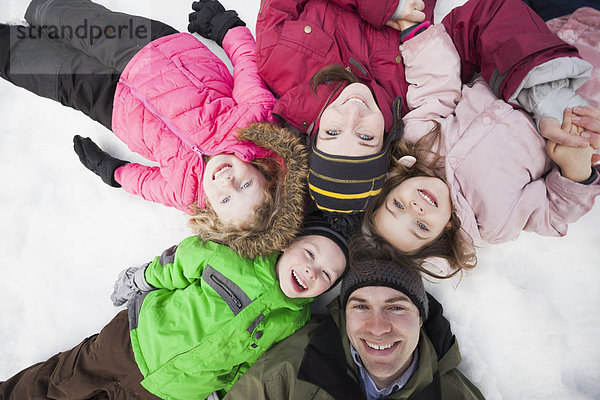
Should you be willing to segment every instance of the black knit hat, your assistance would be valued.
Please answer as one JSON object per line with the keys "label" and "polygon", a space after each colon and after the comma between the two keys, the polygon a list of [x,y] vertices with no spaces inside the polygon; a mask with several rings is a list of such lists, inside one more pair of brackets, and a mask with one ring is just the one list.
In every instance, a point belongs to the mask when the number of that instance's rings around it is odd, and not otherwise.
{"label": "black knit hat", "polygon": [[428,301],[421,276],[417,271],[397,263],[390,260],[383,261],[372,259],[362,259],[358,261],[352,261],[342,282],[339,298],[342,309],[345,310],[348,299],[353,292],[360,288],[370,286],[382,286],[391,288],[400,291],[410,298],[414,305],[418,308],[421,317],[424,322],[427,318],[428,314]]}
{"label": "black knit hat", "polygon": [[390,144],[392,140],[392,134],[388,133],[381,151],[373,155],[361,156],[353,156],[331,155],[316,149],[316,140],[318,133],[311,138],[311,151],[309,155],[309,165],[308,184],[310,196],[321,210],[344,215],[360,213],[364,212],[370,203],[380,192],[384,182],[389,165]]}
{"label": "black knit hat", "polygon": [[304,223],[299,235],[300,236],[314,235],[323,236],[328,238],[335,242],[344,254],[347,264],[349,257],[348,242],[345,236],[331,227],[328,221],[320,212],[316,211],[305,217]]}

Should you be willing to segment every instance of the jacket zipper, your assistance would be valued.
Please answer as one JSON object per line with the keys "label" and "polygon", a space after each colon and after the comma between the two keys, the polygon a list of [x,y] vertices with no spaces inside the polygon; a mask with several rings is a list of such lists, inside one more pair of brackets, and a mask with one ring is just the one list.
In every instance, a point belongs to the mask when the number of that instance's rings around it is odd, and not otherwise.
{"label": "jacket zipper", "polygon": [[242,304],[238,297],[221,281],[215,276],[211,274],[210,278],[229,296],[240,310],[242,309]]}
{"label": "jacket zipper", "polygon": [[158,118],[185,144],[201,159],[202,164],[205,164],[202,156],[207,154],[201,150],[192,139],[191,139],[167,118],[152,104],[133,87],[130,83],[126,81],[121,78],[120,82],[128,88],[133,96],[142,102],[149,111]]}

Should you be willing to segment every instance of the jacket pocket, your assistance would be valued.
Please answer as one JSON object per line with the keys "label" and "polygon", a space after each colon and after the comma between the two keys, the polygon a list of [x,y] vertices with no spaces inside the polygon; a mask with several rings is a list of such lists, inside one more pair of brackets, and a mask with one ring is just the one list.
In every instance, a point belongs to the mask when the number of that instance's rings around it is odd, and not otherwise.
{"label": "jacket pocket", "polygon": [[71,378],[74,376],[76,371],[80,368],[80,364],[82,361],[83,356],[82,354],[91,341],[95,340],[98,335],[97,333],[83,340],[81,343],[71,350],[58,354],[58,361],[55,369],[52,375],[51,381],[57,383],[62,382]]}
{"label": "jacket pocket", "polygon": [[186,77],[188,79],[197,87],[199,88],[203,88],[205,86],[203,82],[194,74],[187,68],[184,65],[180,58],[176,56],[175,56],[171,58],[173,62],[177,67]]}
{"label": "jacket pocket", "polygon": [[282,97],[300,84],[307,83],[312,75],[327,65],[336,63],[339,56],[338,51],[331,51],[334,39],[319,28],[303,21],[286,21],[276,43],[271,47],[260,52],[257,57],[260,74],[267,84],[278,97]]}
{"label": "jacket pocket", "polygon": [[211,266],[207,265],[204,270],[202,276],[202,280],[208,284],[212,288],[213,288],[228,306],[233,313],[235,315],[239,314],[243,309],[249,305],[252,301],[240,287]]}
{"label": "jacket pocket", "polygon": [[329,53],[333,43],[332,37],[310,22],[300,21],[286,21],[281,32],[279,43],[305,55],[319,59],[325,60]]}

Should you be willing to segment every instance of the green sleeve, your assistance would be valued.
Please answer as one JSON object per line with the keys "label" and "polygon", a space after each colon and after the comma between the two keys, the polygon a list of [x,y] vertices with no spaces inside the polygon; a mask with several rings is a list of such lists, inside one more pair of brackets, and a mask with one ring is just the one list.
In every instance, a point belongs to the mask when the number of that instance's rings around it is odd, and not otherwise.
{"label": "green sleeve", "polygon": [[156,257],[147,267],[145,273],[145,278],[148,283],[156,288],[172,289],[181,289],[185,288],[200,278],[208,260],[215,250],[215,244],[211,242],[202,242],[198,237],[194,236],[186,239],[179,244],[172,247],[164,251],[161,256]]}

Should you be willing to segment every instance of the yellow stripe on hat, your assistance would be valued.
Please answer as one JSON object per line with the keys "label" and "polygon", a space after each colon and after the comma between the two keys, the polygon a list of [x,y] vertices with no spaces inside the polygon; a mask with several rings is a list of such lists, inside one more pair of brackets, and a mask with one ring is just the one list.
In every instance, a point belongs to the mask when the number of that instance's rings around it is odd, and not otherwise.
{"label": "yellow stripe on hat", "polygon": [[365,210],[364,209],[356,210],[344,210],[330,209],[317,204],[317,207],[321,210],[336,213],[344,214],[361,213],[365,212]]}
{"label": "yellow stripe on hat", "polygon": [[[314,151],[314,154],[321,158],[329,161],[333,161],[346,163],[353,164],[357,164],[370,162],[381,158],[383,157],[387,157],[388,155],[386,151],[381,152],[371,157],[357,160],[355,159],[342,158],[328,155],[319,151]],[[314,148],[317,150],[319,149]]]}
{"label": "yellow stripe on hat", "polygon": [[311,174],[320,179],[332,182],[339,183],[368,183],[374,181],[376,181],[385,177],[387,173],[382,174],[376,177],[362,180],[345,179],[341,179],[329,177],[318,173],[311,169],[310,170],[310,174]]}
{"label": "yellow stripe on hat", "polygon": [[309,183],[309,188],[313,191],[317,193],[331,198],[342,199],[360,199],[365,198],[379,194],[382,188],[374,190],[370,190],[366,192],[353,194],[345,194],[327,191],[316,187]]}

